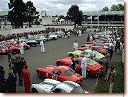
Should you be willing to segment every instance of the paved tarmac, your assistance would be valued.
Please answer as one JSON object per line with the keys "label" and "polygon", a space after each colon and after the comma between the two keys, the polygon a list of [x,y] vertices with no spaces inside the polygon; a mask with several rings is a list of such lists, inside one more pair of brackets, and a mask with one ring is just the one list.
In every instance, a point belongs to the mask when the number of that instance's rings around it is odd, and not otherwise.
{"label": "paved tarmac", "polygon": [[[41,53],[40,50],[40,45],[37,45],[37,47],[31,47],[30,49],[26,50],[25,51],[24,57],[27,59],[27,64],[29,67],[29,69],[28,69],[30,72],[31,78],[31,82],[34,83],[38,83],[42,82],[42,79],[38,78],[36,72],[36,68],[40,67],[44,67],[48,65],[57,65],[55,64],[56,60],[67,57],[67,53],[70,51],[73,51],[73,44],[75,40],[77,40],[79,44],[79,48],[85,41],[86,43],[86,37],[88,33],[87,32],[85,33],[80,37],[81,36],[77,37],[76,38],[73,34],[68,40],[68,38],[64,39],[61,38],[57,40],[52,40],[45,43],[45,45],[46,53]],[[96,77],[94,78],[88,78],[83,81],[81,85],[82,88],[87,91],[91,93],[95,92],[94,91],[94,90],[96,83],[97,79]],[[0,65],[4,66],[5,72],[6,70],[6,74],[5,78],[7,78],[8,74],[7,75],[8,68],[7,55],[0,55]],[[24,88],[23,86],[19,86],[18,81],[17,82],[17,93],[24,93]],[[117,57],[114,57],[113,58],[112,62],[121,61],[121,56],[114,53],[115,54],[113,55]]]}

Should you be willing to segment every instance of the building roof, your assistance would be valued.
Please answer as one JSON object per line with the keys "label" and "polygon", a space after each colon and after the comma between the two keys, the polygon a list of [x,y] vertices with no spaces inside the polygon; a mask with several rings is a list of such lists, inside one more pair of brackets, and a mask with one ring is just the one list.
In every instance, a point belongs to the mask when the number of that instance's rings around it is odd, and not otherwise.
{"label": "building roof", "polygon": [[99,15],[113,15],[111,14],[116,15],[124,15],[124,11],[101,11],[95,12],[91,11],[93,12],[83,12],[83,15],[94,15],[92,16]]}
{"label": "building roof", "polygon": [[8,15],[8,11],[0,11],[0,16],[3,16]]}

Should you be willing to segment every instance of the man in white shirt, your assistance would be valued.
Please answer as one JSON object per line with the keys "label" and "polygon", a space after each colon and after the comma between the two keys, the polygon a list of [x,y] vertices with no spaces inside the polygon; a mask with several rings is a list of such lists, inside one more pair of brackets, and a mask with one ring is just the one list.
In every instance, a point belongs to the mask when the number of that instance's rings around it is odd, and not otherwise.
{"label": "man in white shirt", "polygon": [[94,49],[95,48],[92,48],[91,57],[92,55],[92,60],[95,60],[96,52]]}
{"label": "man in white shirt", "polygon": [[24,53],[24,43],[22,41],[20,44],[20,54],[23,55]]}
{"label": "man in white shirt", "polygon": [[78,44],[76,40],[73,45],[73,47],[74,51],[78,50]]}
{"label": "man in white shirt", "polygon": [[41,47],[41,54],[42,52],[45,53],[45,51],[43,39],[40,43]]}
{"label": "man in white shirt", "polygon": [[80,29],[79,32],[79,36],[82,36],[82,33]]}
{"label": "man in white shirt", "polygon": [[81,64],[81,70],[83,78],[86,78],[86,74],[87,64],[87,59],[83,56],[85,55],[80,56],[82,57]]}
{"label": "man in white shirt", "polygon": [[90,39],[90,41],[93,41],[93,38],[91,34]]}

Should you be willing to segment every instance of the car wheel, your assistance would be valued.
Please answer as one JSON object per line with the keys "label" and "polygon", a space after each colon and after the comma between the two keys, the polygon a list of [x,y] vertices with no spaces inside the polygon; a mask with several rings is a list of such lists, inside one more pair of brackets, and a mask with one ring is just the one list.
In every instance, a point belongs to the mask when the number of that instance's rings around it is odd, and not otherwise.
{"label": "car wheel", "polygon": [[31,92],[34,93],[38,93],[38,91],[37,90],[33,88]]}
{"label": "car wheel", "polygon": [[58,62],[57,65],[58,66],[62,66],[64,64],[62,62]]}
{"label": "car wheel", "polygon": [[43,78],[43,77],[40,71],[37,71],[37,74],[39,78]]}
{"label": "car wheel", "polygon": [[28,47],[24,46],[24,50],[28,49],[26,48]]}
{"label": "car wheel", "polygon": [[31,45],[34,47],[36,47],[36,44],[34,43]]}
{"label": "car wheel", "polygon": [[74,57],[73,54],[72,55],[70,52],[69,57]]}

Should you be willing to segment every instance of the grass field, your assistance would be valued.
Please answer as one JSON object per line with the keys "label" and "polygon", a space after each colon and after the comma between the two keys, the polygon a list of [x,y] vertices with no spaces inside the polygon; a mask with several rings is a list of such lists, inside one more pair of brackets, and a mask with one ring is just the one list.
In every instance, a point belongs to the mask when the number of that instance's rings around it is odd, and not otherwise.
{"label": "grass field", "polygon": [[[110,62],[109,67],[112,66],[114,67],[117,73],[116,77],[114,82],[113,93],[124,93],[124,66],[122,62],[113,62],[115,63],[111,63]],[[108,93],[109,87],[108,82],[104,81],[105,76],[107,72],[105,71],[103,71],[100,75],[98,81],[98,82],[95,88],[95,93]]]}

